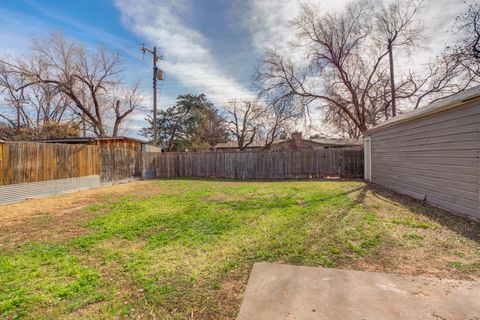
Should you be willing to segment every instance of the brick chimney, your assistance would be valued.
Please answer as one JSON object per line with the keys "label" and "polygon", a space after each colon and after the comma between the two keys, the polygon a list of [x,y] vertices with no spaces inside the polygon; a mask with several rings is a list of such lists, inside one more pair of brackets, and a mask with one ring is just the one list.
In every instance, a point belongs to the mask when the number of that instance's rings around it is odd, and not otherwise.
{"label": "brick chimney", "polygon": [[300,148],[302,144],[302,132],[297,131],[293,131],[291,135],[291,147],[294,148]]}

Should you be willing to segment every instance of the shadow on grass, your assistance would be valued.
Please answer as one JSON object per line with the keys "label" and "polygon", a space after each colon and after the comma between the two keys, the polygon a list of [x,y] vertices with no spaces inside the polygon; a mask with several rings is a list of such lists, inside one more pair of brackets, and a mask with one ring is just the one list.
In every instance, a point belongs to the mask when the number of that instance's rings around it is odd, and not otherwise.
{"label": "shadow on grass", "polygon": [[389,202],[399,204],[407,208],[410,212],[422,215],[451,230],[460,235],[480,243],[480,223],[471,220],[465,217],[457,215],[442,209],[436,207],[426,202],[414,198],[407,195],[401,194],[374,184],[368,183],[368,189],[373,195]]}
{"label": "shadow on grass", "polygon": [[[364,201],[366,194],[366,187],[358,187],[347,191],[334,193],[335,194],[327,195],[321,193],[317,196],[307,199],[303,203],[298,201],[295,195],[276,196],[269,199],[247,199],[227,201],[222,202],[227,208],[238,211],[252,209],[269,209],[296,207],[304,205],[316,205],[336,199],[345,197],[360,190],[359,196],[351,203],[354,205],[360,204]],[[268,201],[259,202],[259,200],[266,200]]]}

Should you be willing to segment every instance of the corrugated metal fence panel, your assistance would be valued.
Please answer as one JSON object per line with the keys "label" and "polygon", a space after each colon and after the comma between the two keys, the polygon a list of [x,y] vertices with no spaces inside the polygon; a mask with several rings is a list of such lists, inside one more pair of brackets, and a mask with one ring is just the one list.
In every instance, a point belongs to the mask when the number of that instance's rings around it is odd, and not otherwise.
{"label": "corrugated metal fence panel", "polygon": [[8,203],[20,201],[31,198],[36,198],[44,196],[66,193],[98,187],[100,186],[100,175],[92,175],[90,176],[76,177],[72,178],[49,180],[37,182],[4,185],[0,185],[0,203]]}

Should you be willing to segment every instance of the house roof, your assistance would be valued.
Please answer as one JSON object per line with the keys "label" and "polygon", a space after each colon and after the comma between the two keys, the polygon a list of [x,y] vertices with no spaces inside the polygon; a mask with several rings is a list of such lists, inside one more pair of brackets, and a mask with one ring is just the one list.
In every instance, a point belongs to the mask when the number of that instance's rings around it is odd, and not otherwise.
{"label": "house roof", "polygon": [[383,122],[366,131],[365,135],[366,134],[392,126],[398,124],[407,122],[433,114],[453,108],[463,105],[468,102],[475,100],[480,99],[480,86],[476,86],[471,88],[450,96],[433,102],[424,107],[406,113],[390,119]]}
{"label": "house roof", "polygon": [[359,139],[352,138],[348,139],[310,139],[306,140],[309,141],[324,145],[346,146],[349,145],[363,145],[363,139]]}
{"label": "house roof", "polygon": [[[363,145],[363,139],[302,139],[302,141],[319,144],[320,145],[336,146],[357,145]],[[238,148],[238,145],[236,141],[230,141],[225,143],[221,143],[214,146],[214,148]],[[254,140],[251,144],[246,147],[249,148],[262,148],[266,145],[264,140]],[[289,143],[292,139],[288,139],[284,140],[275,140],[272,145],[283,143]]]}
{"label": "house roof", "polygon": [[103,140],[109,141],[114,140],[127,140],[142,143],[142,144],[146,144],[148,142],[142,140],[128,137],[126,137],[120,136],[122,137],[74,137],[68,138],[46,139],[40,139],[32,141],[33,142],[55,143],[78,143],[91,142]]}
{"label": "house roof", "polygon": [[[237,141],[227,141],[229,142],[221,143],[220,143],[214,146],[214,148],[238,148],[238,144]],[[265,141],[263,140],[254,140],[254,141],[246,147],[251,148],[260,148],[265,146]]]}

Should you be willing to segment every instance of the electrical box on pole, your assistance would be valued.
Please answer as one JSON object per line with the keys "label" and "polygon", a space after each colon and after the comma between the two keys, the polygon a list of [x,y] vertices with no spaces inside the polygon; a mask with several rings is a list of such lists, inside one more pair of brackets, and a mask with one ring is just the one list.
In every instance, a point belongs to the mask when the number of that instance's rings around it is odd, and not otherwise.
{"label": "electrical box on pole", "polygon": [[141,50],[145,55],[145,52],[150,52],[153,56],[153,112],[153,119],[152,123],[153,131],[153,144],[156,145],[158,144],[157,141],[158,136],[157,131],[157,80],[164,81],[164,74],[162,70],[157,67],[157,63],[160,58],[157,54],[157,48],[153,46],[153,50],[147,49],[143,43]]}

